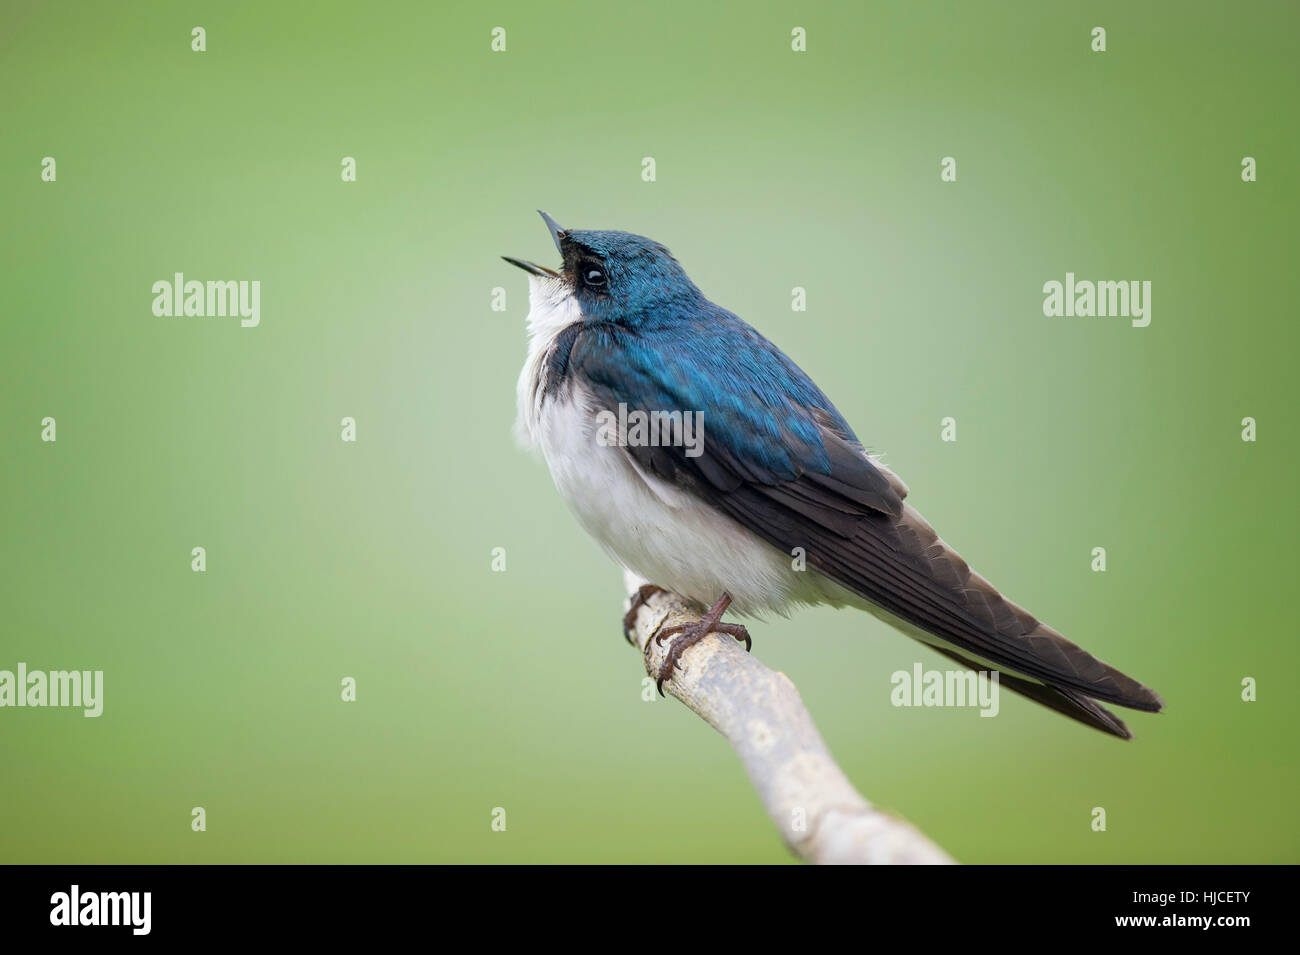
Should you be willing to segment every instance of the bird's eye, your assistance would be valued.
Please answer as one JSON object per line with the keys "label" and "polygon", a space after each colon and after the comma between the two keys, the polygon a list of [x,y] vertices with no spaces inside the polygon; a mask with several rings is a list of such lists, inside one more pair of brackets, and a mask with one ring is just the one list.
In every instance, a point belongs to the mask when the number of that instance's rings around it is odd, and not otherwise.
{"label": "bird's eye", "polygon": [[584,283],[589,287],[596,288],[603,288],[606,284],[607,279],[604,270],[600,266],[590,263],[582,266],[582,274]]}

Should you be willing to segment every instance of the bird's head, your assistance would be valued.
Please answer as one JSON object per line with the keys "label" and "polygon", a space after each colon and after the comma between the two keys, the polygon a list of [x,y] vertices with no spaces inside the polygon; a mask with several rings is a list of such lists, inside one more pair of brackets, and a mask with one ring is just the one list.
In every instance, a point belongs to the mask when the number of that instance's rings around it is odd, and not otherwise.
{"label": "bird's head", "polygon": [[584,321],[600,321],[635,326],[651,320],[664,320],[678,308],[689,307],[703,296],[664,245],[639,235],[617,231],[565,230],[545,212],[541,213],[563,261],[559,271],[511,257],[502,258],[529,273],[532,298],[545,297],[553,307],[562,300],[569,306],[576,306]]}

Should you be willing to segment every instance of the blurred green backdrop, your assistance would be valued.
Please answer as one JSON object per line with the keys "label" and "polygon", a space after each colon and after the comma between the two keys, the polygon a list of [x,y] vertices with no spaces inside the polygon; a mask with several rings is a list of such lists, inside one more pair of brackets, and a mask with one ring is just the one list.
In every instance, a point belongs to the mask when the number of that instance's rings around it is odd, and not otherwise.
{"label": "blurred green backdrop", "polygon": [[[106,711],[0,709],[0,860],[18,862],[787,861],[728,744],[673,701],[642,701],[640,662],[619,636],[621,578],[568,515],[543,466],[512,445],[513,386],[524,353],[525,278],[496,256],[555,257],[536,207],[575,228],[624,228],[665,241],[704,290],[788,350],[911,486],[911,499],[976,568],[1049,623],[1164,694],[1167,713],[1129,718],[1138,739],[1124,745],[1004,693],[1000,718],[890,706],[890,673],[941,660],[863,614],[816,611],[751,627],[761,659],[793,677],[843,768],[870,798],[911,819],[963,862],[1300,861],[1296,815],[1295,578],[1296,116],[1300,15],[1295,4],[633,3],[6,4],[0,23],[3,105],[3,464],[0,668],[103,668]],[[1152,280],[1152,323],[1043,317],[1041,285],[1069,271],[1083,278]],[[153,316],[151,284],[180,270],[190,278],[260,280],[262,322]],[[958,442],[939,441],[941,417],[958,419]],[[1108,572],[1090,571],[1092,547],[1108,548]],[[1091,807],[1107,808],[1108,832],[1090,831]],[[1241,182],[1242,157],[1257,158],[1259,182]],[[342,677],[358,680],[358,702],[340,702]],[[1259,679],[1259,702],[1240,701],[1245,676]],[[357,443],[340,441],[341,417],[357,419]],[[943,156],[958,160],[957,182],[939,181]],[[207,548],[207,573],[190,571],[192,547]],[[1258,419],[1258,442],[1240,440],[1242,417]],[[1091,52],[1090,30],[1106,27],[1108,52]],[[39,440],[44,416],[57,418],[57,443]],[[342,157],[356,157],[358,181],[340,181]],[[807,53],[791,52],[792,27],[807,29]],[[790,310],[792,287],[807,288],[807,312]],[[190,831],[193,806],[207,809],[207,832]],[[192,27],[206,28],[207,52],[191,51]],[[44,156],[57,159],[57,181],[40,180]],[[507,572],[490,571],[495,547],[506,548]]]}

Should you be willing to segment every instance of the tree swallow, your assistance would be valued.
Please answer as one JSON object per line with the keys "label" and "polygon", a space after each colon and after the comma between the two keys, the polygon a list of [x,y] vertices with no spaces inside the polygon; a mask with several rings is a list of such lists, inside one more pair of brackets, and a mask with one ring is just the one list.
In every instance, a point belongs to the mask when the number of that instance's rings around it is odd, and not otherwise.
{"label": "tree swallow", "polygon": [[[966,667],[998,671],[1001,684],[1080,722],[1123,738],[1132,737],[1126,725],[1097,701],[1155,713],[1163,704],[1156,692],[1094,657],[1010,601],[953,551],[907,501],[906,484],[865,449],[836,407],[791,359],[736,315],[706,299],[663,244],[626,232],[566,230],[541,213],[563,261],[560,270],[506,257],[530,275],[529,351],[517,385],[517,435],[526,446],[540,446],[557,487],[583,528],[618,562],[652,584],[637,596],[665,587],[707,611],[697,624],[660,631],[655,639],[675,636],[658,682],[670,679],[685,649],[713,631],[750,641],[744,627],[720,622],[729,606],[742,615],[785,614],[794,606],[824,604],[864,609]],[[702,429],[702,440],[684,441],[687,421]]]}

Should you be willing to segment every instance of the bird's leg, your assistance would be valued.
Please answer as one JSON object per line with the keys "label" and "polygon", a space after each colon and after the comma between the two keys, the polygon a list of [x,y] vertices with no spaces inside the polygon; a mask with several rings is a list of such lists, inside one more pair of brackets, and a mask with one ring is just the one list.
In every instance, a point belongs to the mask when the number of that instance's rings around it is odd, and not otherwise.
{"label": "bird's leg", "polygon": [[721,618],[732,601],[731,595],[724,592],[716,604],[698,621],[661,629],[651,638],[661,644],[665,638],[674,634],[680,634],[672,643],[657,679],[657,688],[662,697],[663,683],[672,676],[685,651],[711,633],[730,635],[745,642],[747,651],[751,648],[752,641],[745,627],[741,625],[720,623]]}
{"label": "bird's leg", "polygon": [[632,635],[638,612],[648,599],[656,593],[667,593],[665,589],[654,584],[647,583],[639,587],[636,593],[632,595],[628,612],[623,616],[623,634],[628,643],[636,647],[636,641]]}

